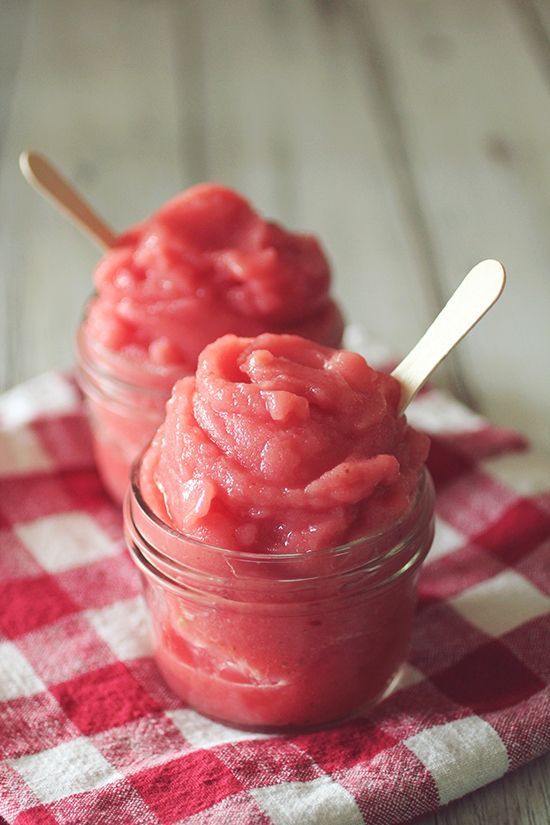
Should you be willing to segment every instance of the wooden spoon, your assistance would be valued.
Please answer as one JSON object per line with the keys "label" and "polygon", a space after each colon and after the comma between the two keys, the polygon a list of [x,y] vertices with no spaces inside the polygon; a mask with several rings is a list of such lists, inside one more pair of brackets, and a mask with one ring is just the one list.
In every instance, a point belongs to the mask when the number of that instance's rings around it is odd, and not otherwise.
{"label": "wooden spoon", "polygon": [[500,296],[505,286],[506,276],[504,266],[498,261],[489,259],[479,263],[469,272],[442,310],[416,345],[391,374],[401,383],[402,391],[399,409],[400,415],[423,386],[437,366],[487,312]]}
{"label": "wooden spoon", "polygon": [[19,158],[20,169],[27,181],[38,191],[49,200],[98,246],[102,251],[106,251],[114,245],[117,236],[78,193],[70,183],[66,181],[50,162],[43,156],[37,152],[27,151],[22,153]]}

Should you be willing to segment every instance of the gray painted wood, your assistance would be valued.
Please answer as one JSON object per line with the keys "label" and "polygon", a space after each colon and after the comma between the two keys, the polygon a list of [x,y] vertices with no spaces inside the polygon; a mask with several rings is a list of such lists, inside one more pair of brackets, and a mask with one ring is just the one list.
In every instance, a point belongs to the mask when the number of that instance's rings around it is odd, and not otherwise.
{"label": "gray painted wood", "polygon": [[[12,110],[12,100],[22,56],[22,41],[24,29],[27,21],[28,4],[26,0],[20,3],[11,3],[2,9],[2,25],[0,25],[0,158],[2,162],[6,156],[6,138]],[[8,386],[13,382],[16,356],[12,350],[10,332],[14,316],[14,278],[12,272],[6,265],[6,257],[9,253],[11,242],[8,221],[3,217],[0,221],[0,258],[3,268],[0,278],[0,344],[2,355],[0,359],[0,388]],[[4,169],[3,161],[0,165],[0,187]]]}
{"label": "gray painted wood", "polygon": [[358,0],[361,23],[370,40],[375,41],[388,78],[388,92],[397,111],[421,211],[444,292],[451,293],[470,264],[486,256],[503,259],[509,272],[508,286],[501,302],[461,346],[460,351],[475,401],[495,420],[529,432],[539,444],[550,445],[550,381],[540,379],[550,351],[550,280],[548,276],[550,203],[550,164],[547,157],[550,138],[550,90],[532,37],[521,22],[522,8],[495,0],[424,0],[410,3],[405,0]]}
{"label": "gray painted wood", "polygon": [[[61,0],[2,0],[0,34],[0,385],[8,386],[39,371],[72,363],[72,340],[97,256],[95,250],[26,187],[16,167],[21,148],[39,148],[52,157],[117,228],[142,218],[178,189],[204,179],[218,179],[244,191],[267,215],[321,235],[335,265],[335,290],[349,315],[400,352],[409,349],[470,265],[483,256],[500,256],[509,265],[511,280],[506,298],[437,379],[499,421],[521,427],[540,443],[550,443],[548,367],[550,352],[550,281],[548,277],[550,204],[550,5],[547,0],[428,0],[186,0],[105,0],[69,4]],[[423,825],[541,825],[550,821],[549,756],[421,821]]]}
{"label": "gray painted wood", "polygon": [[39,148],[52,158],[117,228],[143,218],[153,208],[181,187],[183,162],[181,158],[171,10],[169,3],[111,3],[107,1],[68,4],[62,0],[35,0],[29,10],[3,145],[0,170],[0,209],[4,239],[1,248],[1,271],[10,291],[10,323],[1,331],[7,342],[11,383],[51,367],[71,365],[74,333],[85,298],[91,291],[91,270],[98,256],[96,250],[32,191],[22,179],[16,163],[21,148]]}

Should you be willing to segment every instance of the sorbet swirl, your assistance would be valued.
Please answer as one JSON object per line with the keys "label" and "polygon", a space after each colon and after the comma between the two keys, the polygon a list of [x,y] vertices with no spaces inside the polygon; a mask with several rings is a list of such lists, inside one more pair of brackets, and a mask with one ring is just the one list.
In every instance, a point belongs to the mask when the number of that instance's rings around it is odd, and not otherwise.
{"label": "sorbet swirl", "polygon": [[179,531],[204,543],[233,550],[267,553],[301,553],[337,546],[387,527],[408,510],[428,451],[428,438],[412,429],[398,412],[400,388],[396,380],[370,367],[360,355],[323,346],[297,336],[265,334],[252,339],[227,335],[205,348],[198,360],[196,376],[183,378],[175,384],[165,419],[143,459],[140,482],[144,498],[157,515]]}
{"label": "sorbet swirl", "polygon": [[215,184],[200,184],[173,198],[143,223],[125,233],[99,263],[94,278],[97,295],[91,302],[85,324],[85,335],[97,345],[146,366],[178,367],[181,374],[194,371],[198,355],[207,344],[226,333],[253,336],[267,331],[296,333],[331,346],[339,346],[343,327],[340,311],[329,295],[330,267],[320,244],[313,236],[290,232],[262,218],[243,197],[228,188]]}

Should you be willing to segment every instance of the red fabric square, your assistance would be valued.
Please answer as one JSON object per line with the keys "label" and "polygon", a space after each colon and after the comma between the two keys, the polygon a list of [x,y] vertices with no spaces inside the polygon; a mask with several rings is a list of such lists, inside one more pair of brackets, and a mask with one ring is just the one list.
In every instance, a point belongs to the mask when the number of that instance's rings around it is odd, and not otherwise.
{"label": "red fabric square", "polygon": [[13,638],[55,621],[63,616],[75,611],[76,607],[65,592],[60,589],[52,577],[45,575],[40,577],[20,579],[0,583],[0,627],[8,638]]}
{"label": "red fabric square", "polygon": [[446,696],[441,693],[428,681],[423,681],[398,691],[390,696],[379,705],[374,708],[369,715],[369,720],[371,724],[382,730],[397,741],[401,741],[430,727],[469,715],[469,712],[458,706]]}
{"label": "red fabric square", "polygon": [[410,663],[427,675],[450,666],[469,653],[489,641],[489,637],[446,604],[441,602],[431,605],[418,613],[414,624],[409,655]]}
{"label": "red fabric square", "polygon": [[17,536],[10,528],[0,529],[0,582],[11,579],[41,575],[43,571],[34,558]]}
{"label": "red fabric square", "polygon": [[47,808],[54,816],[56,825],[158,825],[158,819],[149,809],[129,780],[125,779],[114,783],[50,803]]}
{"label": "red fabric square", "polygon": [[116,728],[96,734],[92,737],[93,744],[105,757],[109,763],[121,771],[134,772],[142,769],[148,764],[171,760],[191,749],[170,718],[164,715],[156,714],[144,717]]}
{"label": "red fabric square", "polygon": [[210,807],[229,795],[243,790],[243,786],[228,768],[210,750],[200,750],[159,766],[150,768],[132,776],[131,781],[149,807],[159,818],[163,825],[169,825]]}
{"label": "red fabric square", "polygon": [[159,706],[131,675],[122,663],[117,663],[87,673],[51,688],[51,691],[74,724],[85,734],[91,734],[117,726],[159,710]]}
{"label": "red fabric square", "polygon": [[550,539],[540,545],[525,557],[516,565],[516,569],[532,582],[535,586],[545,594],[550,596]]}
{"label": "red fabric square", "polygon": [[501,639],[512,651],[524,663],[538,676],[550,684],[550,612],[521,625],[508,633]]}
{"label": "red fabric square", "polygon": [[496,559],[473,545],[468,545],[435,560],[422,568],[419,583],[419,601],[423,603],[450,598],[470,587],[501,572],[505,569],[504,565]]}
{"label": "red fabric square", "polygon": [[[103,486],[95,469],[90,469],[86,470],[71,470],[60,475],[60,482],[63,486],[64,494],[70,498],[71,504],[71,509],[76,509],[82,511],[86,511],[99,505],[104,505],[110,501],[107,497]],[[121,520],[121,514],[117,507],[119,519]]]}
{"label": "red fabric square", "polygon": [[41,693],[28,697],[23,697],[0,703],[0,757],[5,759],[14,758],[52,748],[69,739],[75,738],[78,734],[62,710],[49,693]]}
{"label": "red fabric square", "polygon": [[106,557],[85,566],[63,571],[56,575],[56,579],[65,592],[69,594],[72,601],[80,607],[88,609],[105,607],[119,601],[131,598],[141,592],[141,585],[138,570],[124,551],[119,554]]}
{"label": "red fabric square", "polygon": [[69,511],[74,508],[71,499],[66,493],[61,478],[52,475],[43,474],[38,475],[4,478],[0,478],[0,516],[4,516],[4,524],[11,525],[21,522],[31,521],[45,516]]}
{"label": "red fabric square", "polygon": [[427,463],[428,468],[433,478],[435,486],[438,490],[453,480],[466,473],[470,472],[473,466],[471,461],[469,460],[457,450],[452,448],[446,441],[436,436],[431,435],[431,445]]}
{"label": "red fabric square", "polygon": [[432,677],[434,684],[455,702],[468,707],[475,713],[480,714],[510,707],[527,698],[545,687],[544,682],[522,663],[500,641],[496,640],[484,645],[466,656],[456,664]]}
{"label": "red fabric square", "polygon": [[113,542],[118,542],[120,546],[121,552],[126,550],[126,544],[124,539],[123,522],[121,508],[112,506],[112,501],[104,499],[84,503],[84,511],[88,513],[96,522],[101,529],[106,533]]}
{"label": "red fabric square", "polygon": [[353,768],[337,772],[334,777],[354,798],[365,823],[408,823],[420,814],[439,808],[438,791],[434,780],[429,772],[415,755],[404,744],[398,744],[393,747],[380,753],[367,763],[359,763]]}
{"label": "red fabric square", "polygon": [[508,564],[513,565],[533,551],[537,546],[550,537],[550,516],[543,512],[535,505],[527,499],[521,499],[506,509],[497,522],[473,538],[476,544],[496,555]]}
{"label": "red fabric square", "polygon": [[267,740],[247,740],[225,745],[217,750],[217,755],[231,770],[234,775],[249,789],[286,782],[301,782],[313,780],[322,775],[322,771],[309,755],[286,739],[279,738]]}
{"label": "red fabric square", "polygon": [[45,806],[41,805],[34,807],[20,813],[14,821],[14,825],[59,825],[59,821],[55,817],[51,811]]}
{"label": "red fabric square", "polygon": [[85,418],[80,414],[41,418],[32,423],[32,428],[37,435],[45,450],[54,460],[57,468],[61,470],[94,466],[94,461],[89,426]]}
{"label": "red fabric square", "polygon": [[329,730],[310,733],[290,738],[291,742],[302,750],[310,757],[325,771],[330,774],[338,770],[347,769],[360,762],[366,763],[379,753],[395,745],[397,740],[380,728],[364,720],[358,719]]}
{"label": "red fabric square", "polygon": [[510,764],[512,770],[541,755],[550,750],[550,726],[544,723],[550,716],[550,691],[542,690],[514,707],[482,715],[484,719],[489,722],[499,735],[506,747]]}

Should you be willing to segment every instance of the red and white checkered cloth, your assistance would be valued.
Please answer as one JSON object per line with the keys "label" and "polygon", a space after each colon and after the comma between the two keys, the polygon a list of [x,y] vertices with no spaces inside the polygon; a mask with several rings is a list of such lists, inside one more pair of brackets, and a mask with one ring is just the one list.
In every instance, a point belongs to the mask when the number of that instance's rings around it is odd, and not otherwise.
{"label": "red and white checkered cloth", "polygon": [[19,825],[219,823],[241,825],[347,825],[405,823],[491,781],[550,749],[550,467],[515,434],[494,428],[446,396],[430,391],[417,400],[410,418],[434,437],[430,465],[438,489],[436,541],[422,573],[419,607],[409,661],[398,689],[364,718],[349,721],[327,731],[286,736],[268,736],[235,731],[204,719],[183,705],[162,682],[152,660],[138,575],[124,548],[120,514],[104,494],[94,468],[80,398],[71,380],[49,373],[10,391],[0,402],[0,820]]}

